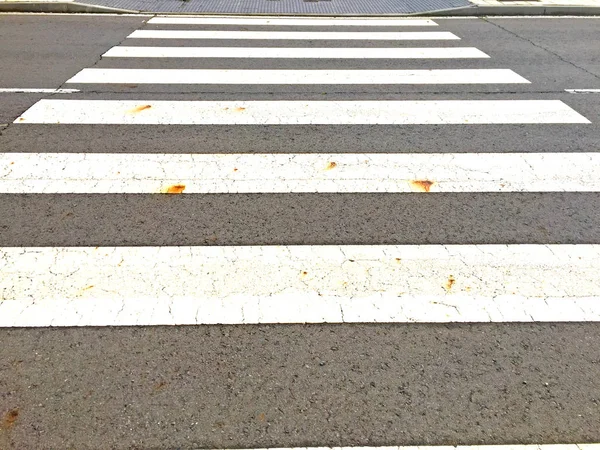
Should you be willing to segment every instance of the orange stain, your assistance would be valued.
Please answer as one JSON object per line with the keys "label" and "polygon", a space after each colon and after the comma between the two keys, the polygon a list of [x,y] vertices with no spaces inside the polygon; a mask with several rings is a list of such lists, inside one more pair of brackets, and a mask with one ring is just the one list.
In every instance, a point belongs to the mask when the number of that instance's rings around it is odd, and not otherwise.
{"label": "orange stain", "polygon": [[7,429],[12,427],[18,418],[19,414],[19,410],[15,408],[7,412],[4,416],[2,422],[2,426],[1,428]]}
{"label": "orange stain", "polygon": [[181,194],[185,190],[186,186],[182,184],[177,184],[175,185],[169,186],[164,192],[164,193],[171,194]]}
{"label": "orange stain", "polygon": [[452,274],[451,276],[450,274],[444,288],[448,291],[450,291],[456,281]]}
{"label": "orange stain", "polygon": [[128,113],[135,114],[140,112],[151,108],[153,106],[149,105],[141,105],[128,111]]}
{"label": "orange stain", "polygon": [[415,180],[410,182],[411,185],[415,191],[426,192],[430,192],[431,187],[435,184],[433,181],[427,180]]}

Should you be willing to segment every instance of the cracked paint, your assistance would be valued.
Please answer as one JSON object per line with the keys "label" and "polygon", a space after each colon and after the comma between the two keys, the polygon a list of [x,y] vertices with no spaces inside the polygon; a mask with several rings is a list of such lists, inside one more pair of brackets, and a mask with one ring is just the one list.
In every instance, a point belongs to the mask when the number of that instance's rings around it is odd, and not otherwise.
{"label": "cracked paint", "polygon": [[[0,326],[168,325],[185,324],[411,322],[461,322],[600,321],[600,245],[408,245],[404,246],[264,246],[198,247],[77,247],[1,248],[0,253],[3,277],[0,281]],[[448,283],[443,290],[440,281]]]}
{"label": "cracked paint", "polygon": [[[600,450],[600,444],[596,443],[590,443],[588,444],[545,444],[541,445],[533,444],[491,445],[463,445],[453,446],[449,445],[445,446],[397,446],[375,447],[360,446],[352,447],[304,447],[282,448],[278,450]],[[268,450],[266,449],[253,449],[256,450]]]}
{"label": "cracked paint", "polygon": [[0,193],[157,193],[264,193],[299,193],[306,192],[329,193],[395,192],[600,192],[600,153],[518,153],[496,154],[479,153],[457,154],[407,154],[385,153],[368,155],[362,154],[118,154],[50,153],[0,153]]}

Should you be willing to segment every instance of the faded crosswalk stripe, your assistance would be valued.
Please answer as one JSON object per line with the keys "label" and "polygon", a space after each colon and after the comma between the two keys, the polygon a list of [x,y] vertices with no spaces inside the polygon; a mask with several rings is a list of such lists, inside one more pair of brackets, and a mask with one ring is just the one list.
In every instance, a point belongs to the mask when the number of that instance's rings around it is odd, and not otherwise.
{"label": "faded crosswalk stripe", "polygon": [[0,193],[291,193],[314,192],[324,193],[413,192],[600,192],[600,153],[523,153],[490,154],[482,153],[400,154],[381,153],[369,154],[113,154],[59,153],[0,153]]}
{"label": "faded crosswalk stripe", "polygon": [[[596,450],[600,449],[600,444],[596,443],[589,443],[585,444],[544,444],[540,445],[532,444],[526,445],[522,444],[506,445],[452,445],[438,446],[430,445],[408,446],[367,447],[301,447],[289,448],[269,449],[272,450]],[[267,449],[254,449],[257,450],[269,450]]]}
{"label": "faded crosswalk stripe", "polygon": [[[269,449],[272,450],[596,450],[600,449],[600,444],[596,443],[589,443],[585,444],[545,444],[539,445],[535,444],[523,445],[525,444],[502,445],[450,445],[438,446],[430,445],[408,446],[365,447],[299,447],[289,448]],[[253,449],[256,450],[270,450],[268,449]]]}
{"label": "faded crosswalk stripe", "polygon": [[600,278],[600,245],[431,245],[427,246],[314,246],[174,247],[0,248],[4,276],[0,281],[0,326],[81,326],[280,323],[425,322],[459,322],[600,321]]}

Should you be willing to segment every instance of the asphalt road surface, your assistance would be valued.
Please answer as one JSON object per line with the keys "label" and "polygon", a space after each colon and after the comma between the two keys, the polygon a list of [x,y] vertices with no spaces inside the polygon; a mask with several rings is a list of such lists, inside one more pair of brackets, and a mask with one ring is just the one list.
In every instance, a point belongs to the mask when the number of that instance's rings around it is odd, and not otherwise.
{"label": "asphalt road surface", "polygon": [[535,444],[578,444],[600,442],[600,171],[600,54],[597,45],[600,18],[535,18],[439,19],[387,24],[326,21],[322,24],[196,23],[188,18],[166,24],[149,16],[0,15],[0,449],[258,448],[269,447]]}

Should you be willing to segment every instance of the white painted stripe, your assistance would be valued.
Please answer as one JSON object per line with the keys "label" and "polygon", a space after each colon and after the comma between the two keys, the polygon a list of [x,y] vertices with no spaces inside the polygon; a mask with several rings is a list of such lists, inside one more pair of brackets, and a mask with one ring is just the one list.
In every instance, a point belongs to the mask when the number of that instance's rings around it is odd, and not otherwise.
{"label": "white painted stripe", "polygon": [[66,94],[75,93],[80,91],[76,89],[53,89],[31,88],[0,88],[0,93],[37,93],[60,94]]}
{"label": "white painted stripe", "polygon": [[451,100],[429,101],[203,101],[113,100],[74,100],[42,99],[26,111],[15,123],[93,124],[179,124],[200,125],[223,124],[388,124],[507,124],[571,123],[591,123],[560,100]]}
{"label": "white painted stripe", "polygon": [[590,93],[595,94],[600,93],[600,89],[565,89],[565,91],[570,93],[577,94],[588,94]]}
{"label": "white painted stripe", "polygon": [[473,47],[451,47],[407,48],[400,47],[392,48],[307,48],[281,47],[139,47],[116,46],[106,52],[103,57],[167,58],[296,58],[319,59],[445,59],[490,58],[487,54]]}
{"label": "white painted stripe", "polygon": [[127,37],[130,38],[173,39],[233,39],[296,40],[408,40],[459,40],[460,38],[449,32],[324,32],[260,31],[239,31],[209,30],[205,31],[187,30],[136,30]]}
{"label": "white painted stripe", "polygon": [[[532,444],[516,444],[512,445],[485,445],[433,446],[399,446],[377,447],[306,447],[286,448],[254,449],[257,450],[600,450],[600,444],[546,444],[542,445]],[[450,17],[447,19],[458,19],[458,17]],[[542,17],[551,17],[549,16],[539,16]],[[521,16],[514,16],[516,17],[521,18]],[[465,19],[469,19],[467,16]]]}
{"label": "white painted stripe", "polygon": [[105,69],[89,68],[84,69],[67,81],[67,83],[108,84],[221,84],[295,85],[300,84],[336,85],[343,84],[412,84],[520,84],[530,82],[509,69],[441,69],[419,70],[238,70],[216,69]]}
{"label": "white painted stripe", "polygon": [[[518,444],[512,445],[479,445],[439,446],[400,446],[378,447],[304,447],[271,449],[255,449],[258,450],[600,450],[600,444],[546,444],[542,445],[530,444],[528,445]],[[448,19],[460,19],[457,17],[448,17]],[[516,16],[513,18],[522,18],[522,16]],[[551,16],[539,16],[545,18]],[[467,16],[465,19],[469,19]]]}
{"label": "white painted stripe", "polygon": [[428,245],[422,246],[279,246],[147,247],[74,248],[70,247],[0,248],[0,265],[3,275],[0,279],[0,326],[153,325],[198,324],[403,322],[463,322],[600,321],[600,245]]}
{"label": "white painted stripe", "polygon": [[413,154],[137,154],[1,153],[0,158],[0,193],[165,193],[172,189],[179,193],[291,193],[314,192],[322,193],[429,192],[600,192],[600,153],[595,153]]}
{"label": "white painted stripe", "polygon": [[437,26],[437,23],[428,19],[404,19],[395,18],[391,19],[369,18],[356,18],[340,17],[334,18],[276,17],[155,17],[148,21],[149,24],[194,25],[256,25],[261,26],[265,25],[280,26]]}

